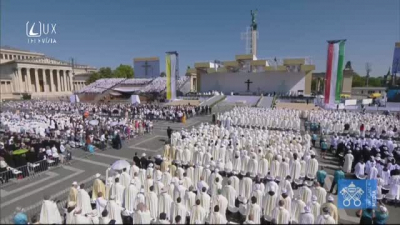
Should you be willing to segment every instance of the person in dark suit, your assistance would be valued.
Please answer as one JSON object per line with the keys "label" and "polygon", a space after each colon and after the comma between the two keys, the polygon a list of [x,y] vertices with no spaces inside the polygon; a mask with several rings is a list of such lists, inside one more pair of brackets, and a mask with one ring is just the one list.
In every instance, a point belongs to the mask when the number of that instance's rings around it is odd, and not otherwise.
{"label": "person in dark suit", "polygon": [[167,133],[169,141],[171,141],[171,138],[173,130],[168,126],[167,131]]}
{"label": "person in dark suit", "polygon": [[143,169],[147,169],[148,163],[147,158],[146,160],[146,155],[147,154],[143,153],[141,158],[140,161],[140,168]]}
{"label": "person in dark suit", "polygon": [[135,161],[136,167],[137,165],[140,169],[140,164],[141,166],[140,162],[141,163],[139,156],[138,158],[138,154],[136,151],[135,154],[133,158],[134,163]]}

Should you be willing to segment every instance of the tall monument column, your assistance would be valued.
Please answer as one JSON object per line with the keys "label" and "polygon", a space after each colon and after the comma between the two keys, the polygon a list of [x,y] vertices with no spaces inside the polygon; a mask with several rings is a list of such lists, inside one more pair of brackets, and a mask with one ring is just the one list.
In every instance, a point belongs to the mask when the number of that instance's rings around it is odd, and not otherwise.
{"label": "tall monument column", "polygon": [[253,11],[252,9],[251,12],[252,19],[251,28],[251,54],[255,56],[257,56],[257,25],[256,20],[257,10]]}

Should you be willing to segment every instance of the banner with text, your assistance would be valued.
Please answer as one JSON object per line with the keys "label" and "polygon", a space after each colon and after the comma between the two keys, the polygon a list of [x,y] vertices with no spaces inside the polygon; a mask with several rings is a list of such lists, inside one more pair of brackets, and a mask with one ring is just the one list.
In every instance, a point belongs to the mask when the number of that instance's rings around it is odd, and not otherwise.
{"label": "banner with text", "polygon": [[338,207],[341,208],[354,209],[358,209],[375,208],[377,203],[377,180],[357,180],[341,179],[338,183]]}

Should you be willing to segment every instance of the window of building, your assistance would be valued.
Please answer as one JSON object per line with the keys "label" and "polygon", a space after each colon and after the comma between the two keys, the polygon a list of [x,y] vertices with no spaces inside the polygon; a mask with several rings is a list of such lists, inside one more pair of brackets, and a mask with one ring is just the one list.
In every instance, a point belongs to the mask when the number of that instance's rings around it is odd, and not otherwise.
{"label": "window of building", "polygon": [[0,54],[0,59],[3,59],[3,54]]}
{"label": "window of building", "polygon": [[22,59],[20,57],[22,56],[18,55],[18,60]]}
{"label": "window of building", "polygon": [[7,54],[4,55],[6,60],[7,58],[8,60],[8,55]]}
{"label": "window of building", "polygon": [[11,60],[12,59],[12,55],[9,55],[9,59]]}

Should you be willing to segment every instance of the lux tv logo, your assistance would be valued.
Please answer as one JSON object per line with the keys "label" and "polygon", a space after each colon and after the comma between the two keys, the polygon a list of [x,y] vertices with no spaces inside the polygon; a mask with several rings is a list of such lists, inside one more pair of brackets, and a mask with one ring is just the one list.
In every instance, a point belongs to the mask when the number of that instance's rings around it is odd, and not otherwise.
{"label": "lux tv logo", "polygon": [[30,21],[29,20],[26,24],[26,35],[29,37],[41,37],[42,35],[55,34],[56,34],[56,25],[58,24],[47,23],[43,23],[39,21],[37,22],[30,23]]}

